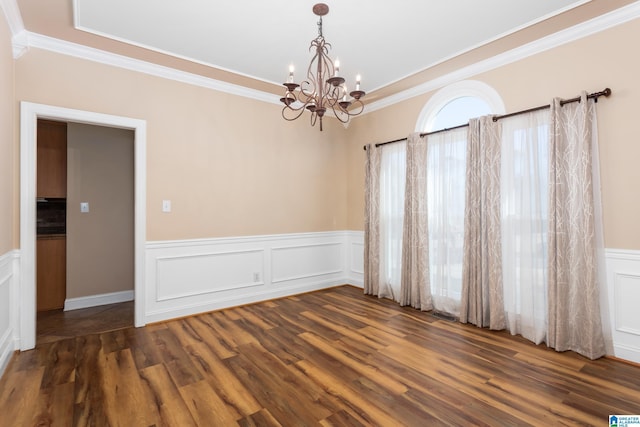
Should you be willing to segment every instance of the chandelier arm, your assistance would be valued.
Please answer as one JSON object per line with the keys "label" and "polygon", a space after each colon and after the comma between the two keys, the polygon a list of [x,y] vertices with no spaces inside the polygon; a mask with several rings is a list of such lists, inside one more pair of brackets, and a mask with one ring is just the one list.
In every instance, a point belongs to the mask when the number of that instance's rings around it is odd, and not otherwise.
{"label": "chandelier arm", "polygon": [[[294,109],[288,106],[285,106],[282,111],[282,116],[285,120],[289,121],[293,121],[297,119],[303,114],[305,110],[304,108]],[[285,113],[286,110],[298,113],[291,117],[287,117]]]}
{"label": "chandelier arm", "polygon": [[354,107],[355,105],[355,108],[351,108],[345,112],[351,117],[359,115],[364,111],[364,105],[362,101],[360,100],[353,100],[350,105],[350,107]]}
{"label": "chandelier arm", "polygon": [[[315,95],[317,91],[316,88],[315,82],[310,82],[306,80],[301,83],[300,87],[300,91],[302,95],[304,95],[307,99],[308,102],[310,98],[315,98]],[[311,90],[305,89],[304,85],[305,85],[309,86]]]}
{"label": "chandelier arm", "polygon": [[[288,97],[294,100],[284,107],[294,111],[302,111],[310,105],[315,103],[315,97],[314,92],[308,91],[305,89],[304,85],[311,85],[311,83],[307,81],[303,81],[299,87],[300,91],[299,96],[296,96],[295,92],[290,91],[286,91],[285,97],[289,96]],[[291,106],[296,102],[299,102],[301,106],[297,107]]]}
{"label": "chandelier arm", "polygon": [[[353,102],[352,105],[354,105],[358,106],[359,109],[353,109],[349,112],[350,116],[356,116],[360,114],[364,111],[364,103],[360,100],[358,99]],[[355,111],[357,112],[350,112],[352,111],[356,110]]]}
{"label": "chandelier arm", "polygon": [[[350,116],[345,112],[341,110],[336,111],[336,110],[333,106],[332,108],[333,112],[336,119],[338,119],[341,123],[345,124],[350,121]],[[346,118],[345,116],[346,113]]]}
{"label": "chandelier arm", "polygon": [[350,106],[356,105],[358,107],[354,112],[354,109],[348,110],[344,108],[338,103],[333,104],[331,107],[335,117],[341,122],[346,123],[353,117],[358,115],[362,113],[364,109],[364,105],[361,100],[356,100],[351,102]]}
{"label": "chandelier arm", "polygon": [[339,99],[333,96],[327,98],[327,105],[333,109],[335,112],[336,106],[337,104],[339,108]]}

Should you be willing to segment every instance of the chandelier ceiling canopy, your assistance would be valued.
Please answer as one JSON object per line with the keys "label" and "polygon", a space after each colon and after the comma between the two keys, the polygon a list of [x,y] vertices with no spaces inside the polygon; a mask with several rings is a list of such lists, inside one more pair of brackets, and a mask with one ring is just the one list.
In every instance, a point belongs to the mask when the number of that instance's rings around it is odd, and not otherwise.
{"label": "chandelier ceiling canopy", "polygon": [[325,3],[319,3],[313,6],[313,13],[319,17],[318,26],[318,36],[311,42],[309,50],[315,53],[307,70],[306,79],[299,84],[294,82],[294,66],[290,65],[288,81],[282,84],[286,87],[284,96],[280,100],[284,105],[282,112],[283,118],[289,121],[297,120],[306,110],[310,112],[310,122],[313,127],[319,120],[319,127],[322,132],[322,120],[327,112],[332,112],[335,117],[343,123],[347,123],[351,117],[361,114],[365,108],[361,100],[366,93],[360,89],[361,79],[359,74],[356,78],[355,90],[349,92],[344,78],[340,76],[339,61],[332,61],[328,54],[331,44],[325,41],[322,30],[322,17],[328,14],[329,8]]}

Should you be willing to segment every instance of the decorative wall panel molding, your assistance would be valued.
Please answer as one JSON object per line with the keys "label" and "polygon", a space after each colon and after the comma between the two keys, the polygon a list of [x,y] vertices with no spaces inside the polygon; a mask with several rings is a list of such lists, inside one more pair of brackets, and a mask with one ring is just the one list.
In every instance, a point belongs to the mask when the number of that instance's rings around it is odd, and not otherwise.
{"label": "decorative wall panel molding", "polygon": [[215,252],[196,252],[188,254],[156,258],[157,296],[157,301],[164,301],[179,298],[260,285],[264,269],[264,250],[260,249],[250,250]]}
{"label": "decorative wall panel molding", "polygon": [[606,259],[607,281],[607,293],[609,316],[614,355],[620,358],[640,363],[640,317],[638,309],[640,301],[640,251],[607,249],[605,253]]}
{"label": "decorative wall panel molding", "polygon": [[0,256],[0,376],[1,376],[17,347],[16,327],[17,323],[17,287],[18,251],[12,251]]}
{"label": "decorative wall panel molding", "polygon": [[361,287],[364,287],[364,232],[360,231],[349,231],[347,234],[348,269],[348,276],[350,280],[350,284]]}
{"label": "decorative wall panel molding", "polygon": [[[296,294],[344,284],[362,285],[362,279],[351,270],[362,270],[358,263],[362,256],[357,254],[357,244],[363,233],[337,231],[329,232],[250,236],[232,238],[202,239],[175,241],[148,242],[146,248],[146,285],[145,318],[147,323]],[[355,239],[356,246],[350,248]]]}
{"label": "decorative wall panel molding", "polygon": [[271,266],[272,276],[271,283],[289,282],[301,279],[305,279],[336,274],[344,274],[343,252],[345,246],[343,241],[329,242],[315,243],[300,245],[276,247],[272,247]]}

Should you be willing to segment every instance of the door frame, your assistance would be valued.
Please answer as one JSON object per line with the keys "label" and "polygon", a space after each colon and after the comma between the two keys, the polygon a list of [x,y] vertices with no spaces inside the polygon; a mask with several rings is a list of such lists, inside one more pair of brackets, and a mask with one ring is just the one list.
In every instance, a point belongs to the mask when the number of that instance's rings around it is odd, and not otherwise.
{"label": "door frame", "polygon": [[134,323],[137,328],[145,325],[145,270],[144,266],[146,237],[146,121],[144,120],[28,102],[21,102],[20,129],[20,276],[19,301],[19,347],[22,351],[34,348],[36,341],[36,257],[35,249],[36,243],[36,179],[37,147],[37,122],[38,118],[134,130],[134,265]]}

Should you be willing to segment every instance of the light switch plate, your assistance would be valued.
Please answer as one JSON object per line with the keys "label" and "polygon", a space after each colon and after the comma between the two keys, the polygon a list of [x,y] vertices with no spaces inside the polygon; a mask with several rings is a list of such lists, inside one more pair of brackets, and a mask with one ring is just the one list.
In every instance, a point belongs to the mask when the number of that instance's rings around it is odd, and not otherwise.
{"label": "light switch plate", "polygon": [[80,212],[83,213],[88,213],[89,211],[89,203],[87,202],[81,202],[80,205]]}
{"label": "light switch plate", "polygon": [[162,211],[165,212],[171,212],[171,200],[163,200],[162,205]]}

